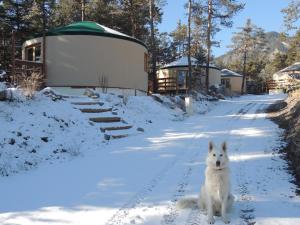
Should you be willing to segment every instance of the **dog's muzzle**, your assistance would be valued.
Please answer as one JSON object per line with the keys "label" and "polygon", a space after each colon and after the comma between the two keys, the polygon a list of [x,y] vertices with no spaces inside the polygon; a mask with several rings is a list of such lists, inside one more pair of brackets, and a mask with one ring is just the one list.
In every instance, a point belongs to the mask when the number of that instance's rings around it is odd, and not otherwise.
{"label": "dog's muzzle", "polygon": [[221,165],[220,161],[216,161],[216,166],[219,167],[220,167],[220,163]]}

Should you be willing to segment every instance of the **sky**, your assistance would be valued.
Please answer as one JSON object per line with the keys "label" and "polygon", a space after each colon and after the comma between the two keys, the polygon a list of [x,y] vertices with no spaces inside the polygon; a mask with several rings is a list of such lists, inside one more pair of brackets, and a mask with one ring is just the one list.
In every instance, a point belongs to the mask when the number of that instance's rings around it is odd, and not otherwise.
{"label": "sky", "polygon": [[[220,48],[213,48],[213,55],[217,57],[225,53],[229,50],[227,47],[231,42],[231,38],[234,32],[239,31],[235,28],[244,26],[246,22],[247,18],[250,18],[254,24],[265,29],[266,32],[271,31],[275,31],[279,32],[284,31],[283,22],[283,16],[281,12],[281,9],[287,6],[290,0],[245,0],[240,2],[246,3],[244,10],[238,13],[233,19],[234,23],[232,28],[223,28],[216,36],[216,40],[221,41],[221,45]],[[166,0],[167,4],[164,8],[164,13],[162,22],[159,26],[160,32],[168,32],[173,31],[176,27],[177,22],[180,18],[182,22],[187,23],[187,10],[183,7],[187,0]]]}

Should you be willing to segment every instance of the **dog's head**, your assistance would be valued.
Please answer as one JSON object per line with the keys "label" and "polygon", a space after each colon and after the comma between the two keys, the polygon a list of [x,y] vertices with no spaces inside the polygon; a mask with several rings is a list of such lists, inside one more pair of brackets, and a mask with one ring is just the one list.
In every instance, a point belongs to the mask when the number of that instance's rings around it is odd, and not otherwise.
{"label": "dog's head", "polygon": [[222,169],[228,167],[229,160],[227,152],[227,143],[225,142],[222,143],[220,147],[216,147],[214,143],[210,141],[209,144],[208,154],[207,159],[207,166],[216,169]]}

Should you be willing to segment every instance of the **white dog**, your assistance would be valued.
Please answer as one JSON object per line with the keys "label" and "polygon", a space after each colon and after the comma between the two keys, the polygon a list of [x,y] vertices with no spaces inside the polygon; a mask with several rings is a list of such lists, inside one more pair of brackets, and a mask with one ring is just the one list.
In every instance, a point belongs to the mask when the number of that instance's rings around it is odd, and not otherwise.
{"label": "white dog", "polygon": [[210,141],[209,146],[208,155],[206,160],[207,166],[205,173],[205,182],[201,189],[198,205],[199,205],[200,209],[207,211],[209,225],[215,223],[214,216],[221,215],[223,222],[227,224],[230,223],[227,213],[230,209],[232,205],[234,200],[234,196],[230,192],[230,181],[229,160],[227,153],[227,145],[225,141],[219,149]]}

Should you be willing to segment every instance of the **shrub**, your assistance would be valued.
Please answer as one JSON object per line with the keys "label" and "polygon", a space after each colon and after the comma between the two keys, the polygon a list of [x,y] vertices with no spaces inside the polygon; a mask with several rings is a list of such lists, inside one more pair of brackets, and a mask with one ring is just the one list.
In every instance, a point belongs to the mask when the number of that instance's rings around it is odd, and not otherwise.
{"label": "shrub", "polygon": [[21,84],[22,91],[25,96],[30,99],[32,99],[36,91],[40,89],[44,81],[44,76],[39,73],[34,72],[30,75],[32,76],[23,76],[23,78]]}

